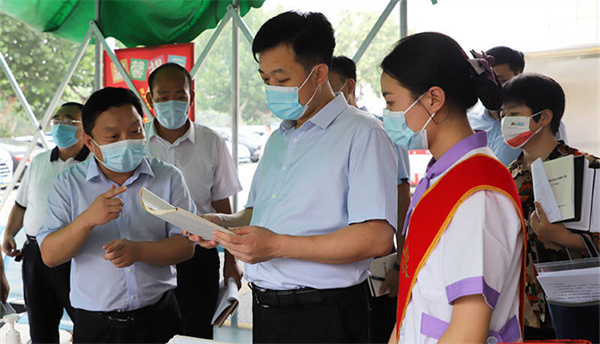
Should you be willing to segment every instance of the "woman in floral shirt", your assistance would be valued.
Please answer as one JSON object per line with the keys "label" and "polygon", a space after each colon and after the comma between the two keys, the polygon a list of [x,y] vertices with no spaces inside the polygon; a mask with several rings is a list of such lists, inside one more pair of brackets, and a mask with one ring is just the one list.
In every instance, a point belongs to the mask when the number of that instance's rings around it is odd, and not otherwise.
{"label": "woman in floral shirt", "polygon": [[523,74],[514,78],[504,86],[505,97],[502,109],[502,132],[506,143],[516,148],[522,148],[523,152],[509,167],[517,187],[526,221],[528,234],[524,339],[550,339],[555,337],[554,331],[543,291],[537,279],[534,263],[569,260],[567,248],[573,259],[587,256],[588,250],[581,235],[587,235],[592,239],[595,246],[599,247],[600,239],[599,233],[587,234],[577,234],[569,230],[561,223],[550,223],[538,202],[534,202],[530,164],[538,158],[546,161],[569,155],[585,155],[590,168],[600,168],[600,159],[594,156],[579,151],[556,139],[555,135],[558,130],[565,106],[565,97],[561,86],[549,77],[537,74]]}

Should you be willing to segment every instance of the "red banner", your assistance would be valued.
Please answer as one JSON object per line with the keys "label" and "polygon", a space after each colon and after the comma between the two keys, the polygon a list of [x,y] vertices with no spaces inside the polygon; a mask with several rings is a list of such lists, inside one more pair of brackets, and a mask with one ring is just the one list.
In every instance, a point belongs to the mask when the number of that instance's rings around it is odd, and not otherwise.
{"label": "red banner", "polygon": [[[189,71],[193,68],[194,62],[194,43],[184,43],[180,44],[176,44],[147,47],[121,49],[115,50],[115,54],[130,77],[147,106],[146,95],[149,91],[147,80],[152,71],[161,65],[168,62],[176,63],[184,67]],[[119,87],[128,88],[121,75],[105,51],[103,60],[104,66],[104,87]],[[193,122],[195,118],[195,105],[193,104],[190,110],[190,118]],[[194,83],[190,86],[194,89]]]}

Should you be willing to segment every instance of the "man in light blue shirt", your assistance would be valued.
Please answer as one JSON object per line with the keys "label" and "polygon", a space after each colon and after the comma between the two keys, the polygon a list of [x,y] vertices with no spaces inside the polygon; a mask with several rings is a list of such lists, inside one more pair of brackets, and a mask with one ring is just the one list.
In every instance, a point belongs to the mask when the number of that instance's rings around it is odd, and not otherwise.
{"label": "man in light blue shirt", "polygon": [[120,88],[106,88],[92,94],[82,110],[85,143],[95,158],[69,168],[57,177],[49,196],[47,216],[43,227],[37,235],[44,263],[52,267],[72,259],[70,300],[77,313],[74,322],[74,342],[165,342],[180,331],[180,320],[178,306],[172,291],[176,286],[175,264],[193,257],[193,245],[181,234],[181,230],[145,212],[140,203],[140,191],[143,186],[175,206],[195,212],[194,206],[180,171],[173,166],[145,155],[145,137],[143,129],[141,103],[131,91]]}
{"label": "man in light blue shirt", "polygon": [[[333,30],[328,20],[320,13],[285,12],[267,21],[258,32],[253,43],[253,54],[258,57],[260,74],[266,85],[267,100],[273,113],[284,121],[269,139],[253,180],[246,209],[232,215],[218,214],[211,219],[227,227],[234,227],[235,235],[213,232],[214,239],[237,258],[246,262],[245,275],[253,290],[253,343],[316,342],[368,342],[369,307],[366,280],[372,257],[389,254],[392,246],[394,231],[397,224],[397,159],[394,146],[378,120],[348,104],[342,94],[335,97],[327,78],[335,44]],[[215,245],[216,241],[204,241],[195,235],[189,237],[205,246]]]}

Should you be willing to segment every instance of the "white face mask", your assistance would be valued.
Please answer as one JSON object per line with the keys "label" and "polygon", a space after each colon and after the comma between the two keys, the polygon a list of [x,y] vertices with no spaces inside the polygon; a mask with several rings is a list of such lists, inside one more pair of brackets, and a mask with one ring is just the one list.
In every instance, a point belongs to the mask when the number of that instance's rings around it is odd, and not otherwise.
{"label": "white face mask", "polygon": [[543,128],[543,126],[534,132],[531,132],[529,128],[531,119],[536,116],[540,115],[543,111],[543,110],[531,116],[506,116],[502,118],[501,127],[502,135],[506,144],[514,148],[521,148],[536,134]]}

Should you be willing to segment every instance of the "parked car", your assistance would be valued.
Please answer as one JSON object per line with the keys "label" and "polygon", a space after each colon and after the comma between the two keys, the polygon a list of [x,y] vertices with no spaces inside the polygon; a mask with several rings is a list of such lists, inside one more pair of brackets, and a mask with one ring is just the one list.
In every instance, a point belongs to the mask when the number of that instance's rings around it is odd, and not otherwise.
{"label": "parked car", "polygon": [[[12,172],[16,171],[18,165],[23,158],[29,146],[29,142],[25,140],[19,140],[8,138],[0,138],[0,148],[8,152],[11,157],[12,161]],[[45,150],[38,145],[36,145],[28,158],[26,163],[26,167],[27,167],[32,158],[36,155]],[[20,176],[22,177],[24,174]]]}
{"label": "parked car", "polygon": [[13,177],[13,162],[12,157],[9,152],[4,149],[0,149],[0,186],[3,188],[7,186],[12,181]]}
{"label": "parked car", "polygon": [[[247,163],[251,161],[251,157],[250,152],[247,147],[239,143],[238,144],[238,163]],[[230,141],[226,140],[225,139],[225,143],[228,149],[230,154],[233,155],[232,148],[232,144]]]}
{"label": "parked car", "polygon": [[[256,162],[260,159],[261,149],[261,142],[260,138],[248,133],[238,132],[238,144],[244,145],[248,149],[250,153],[250,162]],[[232,142],[231,128],[218,127],[216,128],[211,128],[218,133],[227,141]]]}

